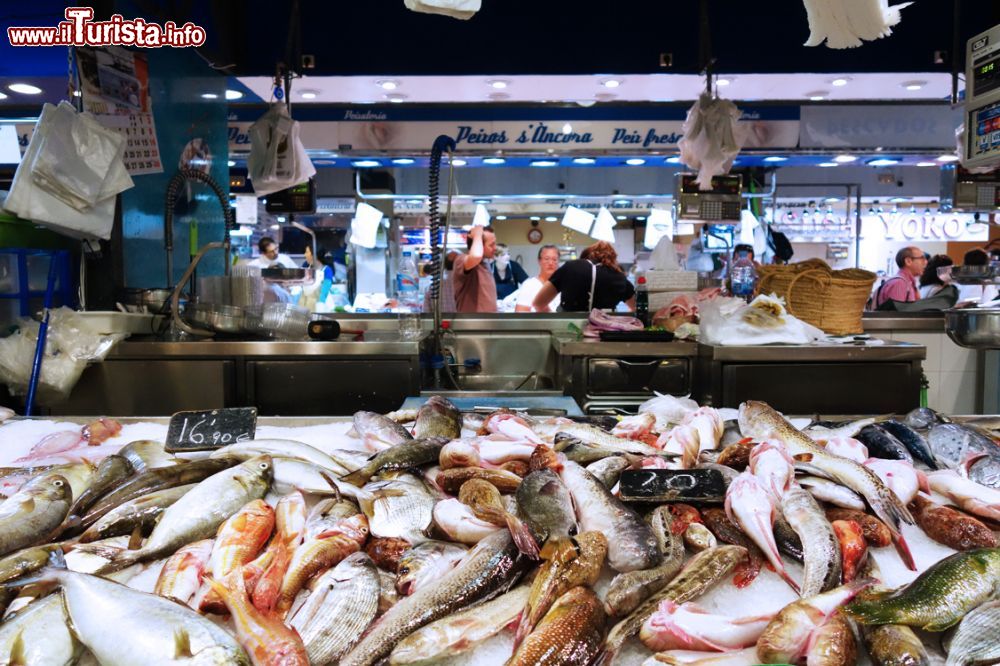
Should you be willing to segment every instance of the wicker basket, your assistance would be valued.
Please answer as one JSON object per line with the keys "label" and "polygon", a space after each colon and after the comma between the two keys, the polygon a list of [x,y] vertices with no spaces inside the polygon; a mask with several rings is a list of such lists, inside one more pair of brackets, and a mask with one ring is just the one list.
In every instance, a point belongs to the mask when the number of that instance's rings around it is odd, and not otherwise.
{"label": "wicker basket", "polygon": [[760,277],[756,293],[775,294],[784,298],[788,311],[794,316],[831,334],[840,335],[863,333],[862,315],[877,276],[873,273],[859,269],[834,270],[821,259],[811,259],[799,263],[788,265],[764,265],[759,268]]}

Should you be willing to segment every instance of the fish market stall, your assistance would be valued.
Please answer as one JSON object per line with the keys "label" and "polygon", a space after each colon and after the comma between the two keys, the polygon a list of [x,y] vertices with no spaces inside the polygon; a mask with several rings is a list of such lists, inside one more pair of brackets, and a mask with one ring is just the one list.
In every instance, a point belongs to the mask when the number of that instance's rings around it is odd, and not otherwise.
{"label": "fish market stall", "polygon": [[[764,402],[746,401],[737,410],[702,407],[688,398],[657,397],[626,418],[533,416],[501,408],[491,413],[461,412],[443,397],[430,396],[421,405],[383,414],[362,410],[350,417],[260,418],[251,439],[208,450],[184,450],[219,432],[170,432],[167,418],[10,418],[1,424],[4,508],[0,515],[0,580],[47,580],[61,588],[65,611],[48,598],[4,596],[9,616],[0,626],[0,656],[22,649],[37,664],[89,653],[109,664],[140,643],[147,654],[211,656],[215,662],[295,663],[488,664],[585,663],[603,653],[614,664],[709,663],[877,663],[943,663],[940,633],[958,625],[946,648],[955,659],[989,652],[978,628],[996,620],[989,599],[1000,577],[996,532],[1000,418],[949,419],[925,408],[901,418],[860,418],[836,422],[782,417]],[[108,634],[107,617],[128,630]]]}

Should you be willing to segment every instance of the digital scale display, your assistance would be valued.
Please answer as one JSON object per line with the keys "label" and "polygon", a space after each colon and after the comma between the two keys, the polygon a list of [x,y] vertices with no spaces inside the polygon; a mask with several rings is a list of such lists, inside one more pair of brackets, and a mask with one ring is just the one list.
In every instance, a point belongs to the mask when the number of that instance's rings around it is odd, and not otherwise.
{"label": "digital scale display", "polygon": [[974,64],[972,88],[974,95],[981,95],[996,89],[1000,88],[1000,56],[995,56],[985,62]]}

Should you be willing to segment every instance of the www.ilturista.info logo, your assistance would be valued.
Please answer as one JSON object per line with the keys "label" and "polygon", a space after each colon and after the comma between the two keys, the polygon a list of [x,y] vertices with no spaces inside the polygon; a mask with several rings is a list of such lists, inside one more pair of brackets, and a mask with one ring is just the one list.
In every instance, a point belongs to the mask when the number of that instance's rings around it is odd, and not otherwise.
{"label": "www.ilturista.info logo", "polygon": [[148,22],[141,18],[125,19],[119,14],[112,15],[109,21],[93,21],[94,11],[92,7],[67,7],[64,13],[66,20],[53,27],[8,27],[7,32],[10,44],[15,47],[30,46],[132,46],[148,48],[169,47],[194,47],[203,45],[206,38],[205,29],[190,22],[178,27],[174,21],[168,21],[162,25]]}

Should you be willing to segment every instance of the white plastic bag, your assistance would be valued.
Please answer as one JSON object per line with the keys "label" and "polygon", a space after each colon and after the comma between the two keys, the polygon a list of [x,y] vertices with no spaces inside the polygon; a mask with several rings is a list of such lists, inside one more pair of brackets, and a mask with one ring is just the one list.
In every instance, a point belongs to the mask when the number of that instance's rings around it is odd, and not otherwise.
{"label": "white plastic bag", "polygon": [[697,182],[700,189],[710,189],[713,176],[728,173],[747,137],[747,130],[739,125],[740,112],[734,103],[703,93],[690,109],[682,129],[684,136],[678,143],[682,163],[698,170]]}
{"label": "white plastic bag", "polygon": [[[102,361],[117,342],[125,338],[127,334],[102,334],[93,332],[87,325],[86,321],[69,308],[64,307],[51,311],[50,320],[38,389],[38,403],[50,404],[67,398],[89,362]],[[40,324],[33,319],[21,318],[17,332],[5,338],[0,338],[0,381],[6,384],[13,395],[22,395],[26,394],[31,375]]]}
{"label": "white plastic bag", "polygon": [[481,0],[404,0],[404,5],[409,9],[417,12],[443,15],[462,20],[467,20],[473,16],[481,9]]}
{"label": "white plastic bag", "polygon": [[700,340],[706,344],[726,345],[808,344],[826,337],[821,330],[794,317],[785,310],[783,299],[776,296],[762,294],[748,304],[737,298],[720,298],[704,301],[699,304],[700,326]]}
{"label": "white plastic bag", "polygon": [[251,126],[249,133],[251,141],[251,151],[248,161],[249,176],[257,196],[262,196],[291,187],[305,182],[315,174],[315,169],[305,150],[299,137],[300,128],[298,122],[291,119],[287,107],[282,103],[276,103],[271,105],[267,112]]}
{"label": "white plastic bag", "polygon": [[810,35],[804,46],[817,46],[826,41],[827,48],[840,49],[859,47],[863,41],[870,41],[888,36],[892,32],[891,28],[899,23],[901,19],[900,11],[913,3],[907,2],[890,7],[887,0],[804,0]]}
{"label": "white plastic bag", "polygon": [[[47,140],[47,129],[57,110],[52,104],[44,104],[40,119],[24,157],[18,168],[10,191],[4,203],[5,210],[25,219],[31,220],[70,236],[83,239],[94,238],[110,239],[114,215],[115,195],[133,186],[132,180],[125,169],[120,155],[112,161],[103,181],[98,199],[94,205],[81,210],[67,203],[36,183],[34,175],[43,145]],[[50,169],[49,176],[53,178],[56,172]]]}
{"label": "white plastic bag", "polygon": [[78,113],[65,101],[43,115],[40,143],[31,174],[34,184],[78,210],[88,210],[100,200],[117,194],[116,187],[119,183],[107,182],[116,164],[124,168],[121,162],[125,140],[120,134],[102,127],[90,114]]}

